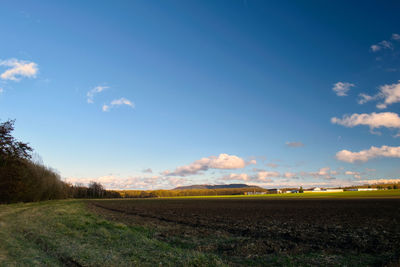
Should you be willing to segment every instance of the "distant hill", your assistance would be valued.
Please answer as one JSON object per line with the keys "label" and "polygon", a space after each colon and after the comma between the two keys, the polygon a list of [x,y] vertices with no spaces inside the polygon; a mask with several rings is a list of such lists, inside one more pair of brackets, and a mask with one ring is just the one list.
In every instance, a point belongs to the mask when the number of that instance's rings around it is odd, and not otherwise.
{"label": "distant hill", "polygon": [[236,184],[218,185],[209,185],[203,184],[205,185],[198,185],[182,186],[174,188],[173,190],[179,190],[198,189],[225,189],[244,188],[261,188],[257,186],[255,186],[244,184]]}

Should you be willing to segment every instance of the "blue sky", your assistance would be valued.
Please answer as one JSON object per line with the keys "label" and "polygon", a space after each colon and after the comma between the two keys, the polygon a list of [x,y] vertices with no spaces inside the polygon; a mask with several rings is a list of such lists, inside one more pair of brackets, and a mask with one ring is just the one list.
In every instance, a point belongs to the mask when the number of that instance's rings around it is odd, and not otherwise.
{"label": "blue sky", "polygon": [[361,7],[357,1],[307,1],[126,1],[7,1],[1,1],[0,16],[0,120],[16,119],[16,137],[29,142],[47,165],[57,169],[65,181],[76,182],[100,181],[108,188],[129,188],[133,189],[170,188],[180,185],[207,183],[244,183],[270,187],[293,186],[335,186],[396,179],[400,179],[400,117],[400,25],[397,21],[400,4],[393,2],[366,1]]}

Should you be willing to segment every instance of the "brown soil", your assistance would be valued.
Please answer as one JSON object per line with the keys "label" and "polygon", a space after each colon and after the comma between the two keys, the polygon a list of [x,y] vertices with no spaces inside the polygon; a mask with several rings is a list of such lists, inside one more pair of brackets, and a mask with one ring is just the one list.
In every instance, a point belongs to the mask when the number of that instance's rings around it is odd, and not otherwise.
{"label": "brown soil", "polygon": [[272,254],[299,255],[311,254],[315,253],[327,255],[370,255],[373,259],[374,265],[380,265],[390,261],[398,261],[400,253],[400,199],[303,199],[222,198],[218,199],[164,199],[91,201],[89,207],[94,211],[109,219],[123,222],[132,225],[141,225],[153,230],[153,237],[175,244],[222,255],[233,260],[237,258],[257,258]]}

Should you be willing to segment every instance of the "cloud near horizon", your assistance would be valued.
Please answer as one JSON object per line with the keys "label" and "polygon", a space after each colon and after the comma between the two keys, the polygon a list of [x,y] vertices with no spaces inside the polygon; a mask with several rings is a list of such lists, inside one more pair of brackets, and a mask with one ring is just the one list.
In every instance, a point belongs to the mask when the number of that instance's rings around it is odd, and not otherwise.
{"label": "cloud near horizon", "polygon": [[14,58],[12,59],[4,60],[0,60],[0,66],[4,66],[9,68],[7,70],[0,74],[0,78],[4,80],[9,80],[18,82],[19,81],[24,77],[29,78],[36,78],[36,74],[38,73],[38,66],[36,63],[28,61],[20,60]]}
{"label": "cloud near horizon", "polygon": [[400,183],[400,179],[371,179],[369,180],[362,180],[358,181],[358,183],[363,184],[377,184],[381,183],[386,184],[396,183]]}
{"label": "cloud near horizon", "polygon": [[172,177],[150,176],[133,176],[125,178],[121,177],[117,175],[107,175],[94,178],[83,178],[69,177],[64,179],[64,181],[73,184],[82,184],[86,186],[92,181],[100,183],[107,189],[114,190],[135,189],[139,190],[158,189],[172,188],[183,185],[187,182],[185,179]]}
{"label": "cloud near horizon", "polygon": [[105,104],[103,105],[102,110],[105,112],[109,111],[112,107],[124,105],[126,105],[134,109],[135,107],[134,103],[133,103],[129,100],[123,97],[122,98],[113,100],[109,105]]}
{"label": "cloud near horizon", "polygon": [[332,89],[336,94],[338,96],[347,96],[347,94],[351,87],[355,87],[355,84],[350,83],[346,82],[338,82],[336,83],[335,83],[333,88]]}
{"label": "cloud near horizon", "polygon": [[357,179],[361,179],[361,173],[359,172],[351,171],[347,171],[343,174],[348,175],[350,175]]}
{"label": "cloud near horizon", "polygon": [[270,179],[273,178],[297,178],[297,174],[296,173],[288,172],[282,173],[275,171],[258,170],[257,173],[250,175],[246,173],[233,173],[226,175],[221,178],[220,179],[224,181],[237,181],[252,182],[256,182],[271,183],[275,180]]}
{"label": "cloud near horizon", "polygon": [[338,172],[333,170],[332,171],[330,167],[322,167],[324,168],[320,168],[318,171],[314,172],[301,172],[301,176],[310,176],[314,178],[321,178],[326,180],[330,180],[337,179],[333,176],[338,174]]}
{"label": "cloud near horizon", "polygon": [[[116,175],[107,175],[94,178],[79,178],[73,177],[65,178],[64,181],[73,184],[82,184],[86,186],[93,181],[101,183],[107,190],[145,190],[170,189],[184,185],[188,185],[188,181],[184,178],[152,176],[148,177],[135,176],[133,177],[123,178]],[[303,186],[303,188],[316,187],[328,187],[347,186],[367,184],[388,183],[399,183],[400,179],[366,179],[362,180],[358,179],[354,181],[344,180],[328,180],[311,182],[307,181],[297,181],[284,180],[277,182],[271,179],[266,179],[263,181],[257,180],[255,175],[252,180],[247,174],[233,174],[225,176],[226,179],[222,178],[223,181],[243,181],[252,185],[264,187],[272,187],[276,188],[287,187],[298,187]],[[349,171],[347,175],[353,175]]]}
{"label": "cloud near horizon", "polygon": [[145,169],[141,172],[146,173],[153,173],[153,172],[151,168],[146,168],[148,169]]}
{"label": "cloud near horizon", "polygon": [[230,155],[222,153],[218,157],[214,156],[209,157],[194,161],[194,162],[188,165],[178,167],[172,172],[168,170],[163,172],[164,175],[171,176],[184,176],[193,175],[197,174],[202,171],[206,171],[209,169],[238,169],[243,168],[247,165],[252,164],[256,164],[256,160],[252,160],[246,163],[243,159],[234,155]]}
{"label": "cloud near horizon", "polygon": [[337,151],[336,158],[341,161],[350,163],[359,162],[366,162],[370,160],[370,159],[382,157],[393,158],[400,158],[400,146],[398,147],[383,146],[379,147],[371,146],[370,148],[366,150],[362,150],[358,152],[352,152],[348,150],[342,150],[338,152]]}

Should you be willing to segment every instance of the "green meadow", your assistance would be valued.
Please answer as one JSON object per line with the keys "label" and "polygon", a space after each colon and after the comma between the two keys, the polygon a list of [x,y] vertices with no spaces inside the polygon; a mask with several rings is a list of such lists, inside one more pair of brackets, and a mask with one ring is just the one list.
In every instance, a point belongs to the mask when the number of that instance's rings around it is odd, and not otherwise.
{"label": "green meadow", "polygon": [[138,266],[166,266],[189,265],[193,266],[218,265],[222,264],[216,256],[171,246],[167,243],[152,238],[152,232],[147,228],[136,226],[128,226],[124,224],[107,221],[88,211],[85,207],[85,200],[62,200],[37,203],[22,204],[0,205],[0,266]]}

